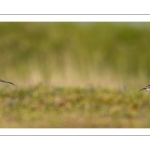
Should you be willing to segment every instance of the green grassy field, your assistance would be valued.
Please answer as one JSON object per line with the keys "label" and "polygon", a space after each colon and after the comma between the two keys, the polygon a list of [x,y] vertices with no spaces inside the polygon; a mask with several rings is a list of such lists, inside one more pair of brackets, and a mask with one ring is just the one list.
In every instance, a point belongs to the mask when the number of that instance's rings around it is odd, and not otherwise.
{"label": "green grassy field", "polygon": [[144,91],[139,92],[138,90],[149,84],[150,66],[149,60],[150,58],[149,44],[150,34],[150,23],[0,23],[0,67],[0,78],[15,83],[15,87],[8,84],[1,84],[0,89],[0,118],[1,122],[0,127],[13,127],[22,128],[26,127],[37,128],[58,128],[83,127],[92,128],[141,127],[150,127],[150,94]]}
{"label": "green grassy field", "polygon": [[101,128],[118,127],[150,127],[150,104],[149,97],[148,93],[126,91],[122,92],[113,90],[88,88],[90,89],[82,88],[70,88],[52,87],[40,85],[39,86],[29,87],[31,88],[14,89],[12,90],[8,89],[3,90],[0,95],[1,96],[0,101],[1,101],[0,110],[0,118],[1,122],[0,127],[22,127],[51,128],[61,128],[65,127],[70,128],[77,128],[96,128],[103,127]]}

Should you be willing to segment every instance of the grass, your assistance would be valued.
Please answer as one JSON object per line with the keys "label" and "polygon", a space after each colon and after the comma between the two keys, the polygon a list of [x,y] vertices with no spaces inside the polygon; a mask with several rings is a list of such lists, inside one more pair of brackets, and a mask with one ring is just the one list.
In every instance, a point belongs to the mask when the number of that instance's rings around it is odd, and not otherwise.
{"label": "grass", "polygon": [[45,85],[39,85],[28,88],[3,89],[0,95],[0,99],[1,103],[0,108],[0,118],[1,122],[0,127],[4,127],[9,128],[13,127],[34,128],[105,128],[124,128],[135,128],[150,127],[150,108],[149,96],[147,92],[127,91],[128,90],[121,91],[111,90],[105,89],[87,88],[72,88],[56,87],[52,87]]}
{"label": "grass", "polygon": [[2,84],[0,88],[0,118],[1,122],[0,127],[16,127],[20,128],[27,127],[35,128],[36,127],[47,128],[64,127],[68,128],[73,127],[101,128],[118,127],[150,127],[150,109],[149,94],[144,91],[138,92],[139,89],[149,84],[150,66],[150,48],[149,44],[150,34],[150,23],[49,23],[22,23],[4,23],[0,22],[0,74],[1,79],[13,82],[17,85],[16,87],[6,84]]}
{"label": "grass", "polygon": [[[38,84],[41,82],[48,82],[55,86],[78,86],[82,87],[89,86],[106,86],[115,88],[127,84],[131,85],[130,79],[134,84],[137,80],[139,84],[133,86],[142,86],[148,83],[150,71],[149,70],[149,55],[150,57],[149,44],[150,32],[149,23],[138,23],[134,25],[129,23],[0,23],[0,32],[1,30],[0,39],[0,48],[2,55],[0,55],[0,64],[1,68],[0,72],[0,76],[5,79],[11,80],[24,86],[25,84],[32,85]],[[108,83],[113,82],[111,85]]]}

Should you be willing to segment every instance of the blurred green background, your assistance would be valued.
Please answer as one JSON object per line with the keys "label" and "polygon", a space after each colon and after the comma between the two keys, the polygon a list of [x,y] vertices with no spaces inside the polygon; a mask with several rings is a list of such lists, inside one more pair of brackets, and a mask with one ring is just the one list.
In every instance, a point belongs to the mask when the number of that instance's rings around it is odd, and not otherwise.
{"label": "blurred green background", "polygon": [[126,85],[136,87],[147,84],[150,73],[150,62],[149,64],[150,54],[149,46],[150,40],[150,23],[76,23],[35,23],[14,23],[0,23],[0,49],[1,53],[0,58],[0,76],[1,78],[13,81],[20,86],[33,85],[38,84],[42,82],[56,86],[79,87],[91,86],[111,88],[117,88]]}
{"label": "blurred green background", "polygon": [[61,22],[43,22],[39,23],[35,22],[8,22],[2,23],[1,21],[0,26],[0,75],[1,79],[13,82],[17,85],[16,87],[6,84],[0,85],[0,118],[1,122],[0,127],[89,127],[150,127],[150,109],[149,94],[144,91],[138,93],[138,90],[149,84],[150,66],[150,23],[114,22],[109,23],[95,22],[88,23],[84,22]]}

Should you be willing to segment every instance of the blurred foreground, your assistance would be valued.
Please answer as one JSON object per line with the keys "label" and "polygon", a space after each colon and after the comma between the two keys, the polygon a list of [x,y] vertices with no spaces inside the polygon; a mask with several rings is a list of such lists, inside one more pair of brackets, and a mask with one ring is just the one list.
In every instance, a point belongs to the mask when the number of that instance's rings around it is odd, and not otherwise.
{"label": "blurred foreground", "polygon": [[0,127],[5,128],[17,128],[80,128],[130,128],[134,127],[139,128],[146,127],[150,128],[150,106],[149,95],[148,93],[138,92],[134,93],[129,91],[122,92],[104,89],[96,89],[63,88],[43,86],[41,89],[41,85],[30,88],[24,89],[4,89],[1,91],[0,98],[1,103],[0,108],[0,121],[1,119]]}

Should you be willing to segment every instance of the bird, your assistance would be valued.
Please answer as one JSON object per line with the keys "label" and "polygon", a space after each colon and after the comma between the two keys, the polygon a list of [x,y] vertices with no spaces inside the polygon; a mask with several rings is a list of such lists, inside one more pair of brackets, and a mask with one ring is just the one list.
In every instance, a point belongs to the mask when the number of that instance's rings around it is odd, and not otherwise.
{"label": "bird", "polygon": [[11,82],[2,80],[3,79],[0,79],[0,83],[7,83],[11,84],[15,86],[15,84]]}
{"label": "bird", "polygon": [[148,91],[149,93],[150,89],[150,85],[147,85],[146,87],[139,90],[139,91],[144,90]]}

